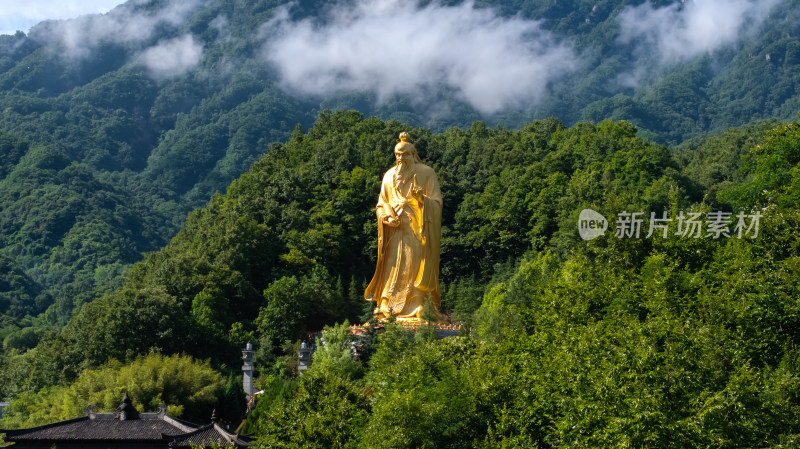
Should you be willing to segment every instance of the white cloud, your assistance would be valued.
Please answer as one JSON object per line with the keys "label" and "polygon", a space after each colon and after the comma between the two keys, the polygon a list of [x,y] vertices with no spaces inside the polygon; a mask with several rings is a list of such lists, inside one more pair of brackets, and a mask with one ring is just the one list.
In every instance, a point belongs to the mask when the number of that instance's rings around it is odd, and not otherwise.
{"label": "white cloud", "polygon": [[736,42],[741,34],[754,31],[762,23],[778,0],[688,0],[684,3],[674,3],[668,6],[656,8],[649,2],[636,6],[626,8],[617,16],[622,30],[618,39],[621,44],[633,44],[639,52],[654,52],[661,63],[670,64],[684,61],[723,48]]}
{"label": "white cloud", "polygon": [[188,34],[181,37],[166,41],[145,50],[135,59],[146,66],[151,77],[158,79],[168,78],[180,75],[195,66],[201,59],[203,52],[203,47],[202,43],[196,41],[192,35]]}
{"label": "white cloud", "polygon": [[141,1],[130,2],[103,15],[86,15],[70,20],[45,22],[33,28],[30,33],[31,38],[49,43],[55,43],[63,46],[67,57],[84,57],[89,55],[93,49],[103,42],[122,44],[140,42],[150,38],[158,26],[165,25],[176,26],[182,24],[188,16],[199,4],[199,0],[172,0],[165,6],[155,11],[136,11],[132,8]]}
{"label": "white cloud", "polygon": [[310,20],[290,21],[286,9],[263,28],[267,39],[262,56],[277,68],[287,89],[305,94],[324,95],[338,90],[367,89],[377,93],[379,100],[384,100],[394,94],[405,93],[414,96],[443,85],[453,89],[466,101],[485,114],[492,114],[507,106],[517,106],[539,101],[547,94],[548,84],[576,68],[578,61],[572,49],[541,28],[539,22],[498,16],[493,10],[475,8],[471,1],[455,6],[443,6],[435,2],[420,8],[413,2],[398,0],[358,0],[353,4],[332,6],[323,26]]}
{"label": "white cloud", "polygon": [[218,31],[219,35],[225,38],[230,37],[230,31],[228,28],[228,19],[226,15],[219,15],[209,22],[209,27]]}

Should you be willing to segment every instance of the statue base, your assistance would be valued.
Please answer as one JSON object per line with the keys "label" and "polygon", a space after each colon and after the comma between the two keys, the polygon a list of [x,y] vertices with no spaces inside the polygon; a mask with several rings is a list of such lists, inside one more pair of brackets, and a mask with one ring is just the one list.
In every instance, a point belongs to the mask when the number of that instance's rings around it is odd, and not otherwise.
{"label": "statue base", "polygon": [[[418,326],[428,324],[428,321],[417,317],[401,317],[403,318],[397,317],[399,318],[395,318],[395,322],[402,325]],[[388,322],[388,319],[381,319],[380,322]]]}
{"label": "statue base", "polygon": [[[419,318],[396,318],[394,324],[399,325],[408,331],[415,332],[424,327],[433,326],[437,339],[448,337],[460,336],[462,332],[460,324],[441,323],[432,322]],[[366,324],[351,326],[351,332],[357,334],[363,333],[368,325]],[[388,319],[383,318],[378,321],[376,328],[380,330],[385,326],[390,323]]]}

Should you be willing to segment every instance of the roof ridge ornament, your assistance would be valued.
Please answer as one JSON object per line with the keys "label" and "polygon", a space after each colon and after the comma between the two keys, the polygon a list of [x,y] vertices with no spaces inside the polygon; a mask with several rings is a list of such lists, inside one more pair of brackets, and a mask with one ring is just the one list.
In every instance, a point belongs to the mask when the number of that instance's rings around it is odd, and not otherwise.
{"label": "roof ridge ornament", "polygon": [[114,413],[114,419],[125,420],[139,419],[139,413],[133,405],[131,400],[126,391],[119,406],[117,408]]}

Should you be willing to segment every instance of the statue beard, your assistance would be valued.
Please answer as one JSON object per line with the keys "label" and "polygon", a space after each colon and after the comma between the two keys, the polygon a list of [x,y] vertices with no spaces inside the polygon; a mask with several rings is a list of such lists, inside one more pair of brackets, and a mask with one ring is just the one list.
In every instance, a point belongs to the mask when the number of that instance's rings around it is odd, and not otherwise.
{"label": "statue beard", "polygon": [[401,160],[397,163],[395,172],[394,176],[394,180],[395,186],[400,189],[407,184],[415,174],[415,162],[405,162]]}

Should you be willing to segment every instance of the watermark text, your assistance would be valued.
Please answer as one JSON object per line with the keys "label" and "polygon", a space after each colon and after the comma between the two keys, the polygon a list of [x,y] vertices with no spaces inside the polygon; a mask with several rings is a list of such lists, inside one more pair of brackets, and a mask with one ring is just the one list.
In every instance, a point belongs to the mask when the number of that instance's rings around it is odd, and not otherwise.
{"label": "watermark text", "polygon": [[[617,214],[612,236],[619,239],[662,238],[665,239],[672,235],[682,238],[709,238],[713,239],[728,238],[758,238],[760,220],[763,216],[759,210],[749,213],[741,212],[735,215],[730,212],[719,211],[701,212],[681,211],[675,216],[670,217],[666,211],[660,214],[622,211]],[[583,209],[580,214],[578,222],[578,230],[582,239],[590,240],[605,234],[609,226],[608,220],[601,214],[591,209]]]}

